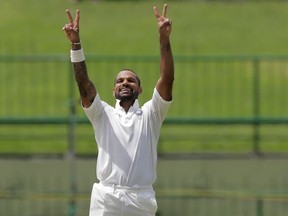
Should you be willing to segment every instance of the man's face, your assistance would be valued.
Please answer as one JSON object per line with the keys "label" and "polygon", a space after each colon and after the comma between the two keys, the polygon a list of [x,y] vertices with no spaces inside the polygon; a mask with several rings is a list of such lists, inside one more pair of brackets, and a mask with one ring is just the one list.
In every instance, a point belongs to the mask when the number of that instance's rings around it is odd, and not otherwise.
{"label": "man's face", "polygon": [[128,70],[124,70],[122,71],[121,72],[120,71],[115,80],[115,85],[113,91],[113,93],[116,99],[118,99],[122,101],[133,101],[138,98],[139,94],[142,92],[142,88],[139,85],[139,83],[136,74]]}

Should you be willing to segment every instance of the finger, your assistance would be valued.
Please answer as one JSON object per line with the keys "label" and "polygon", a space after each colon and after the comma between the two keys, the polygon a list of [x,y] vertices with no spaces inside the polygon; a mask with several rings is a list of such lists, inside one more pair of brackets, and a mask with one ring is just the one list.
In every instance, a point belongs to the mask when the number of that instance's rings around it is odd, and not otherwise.
{"label": "finger", "polygon": [[67,16],[68,16],[70,24],[71,23],[73,23],[73,19],[71,14],[68,8],[66,11]]}
{"label": "finger", "polygon": [[172,21],[170,20],[168,20],[166,24],[166,28],[171,29],[172,25]]}
{"label": "finger", "polygon": [[162,14],[163,17],[166,17],[167,8],[167,4],[164,4]]}
{"label": "finger", "polygon": [[172,21],[168,18],[165,18],[163,21],[163,23],[168,24],[172,23],[170,22]]}
{"label": "finger", "polygon": [[155,17],[158,18],[160,17],[159,13],[155,5],[153,8]]}
{"label": "finger", "polygon": [[77,8],[76,13],[75,22],[77,26],[79,25],[80,15],[80,10],[78,9]]}
{"label": "finger", "polygon": [[161,27],[165,28],[169,27],[171,23],[169,19],[165,19],[161,24]]}
{"label": "finger", "polygon": [[71,26],[68,24],[67,24],[61,29],[64,31],[69,31],[73,30]]}
{"label": "finger", "polygon": [[64,25],[62,29],[62,31],[66,31],[66,25]]}

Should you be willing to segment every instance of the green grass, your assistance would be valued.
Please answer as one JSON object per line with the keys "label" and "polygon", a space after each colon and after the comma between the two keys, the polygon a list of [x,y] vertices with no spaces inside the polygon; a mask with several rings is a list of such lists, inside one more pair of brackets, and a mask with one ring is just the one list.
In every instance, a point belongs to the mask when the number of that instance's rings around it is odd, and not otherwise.
{"label": "green grass", "polygon": [[[284,2],[265,2],[257,3],[248,1],[232,3],[216,2],[204,2],[168,1],[168,15],[173,21],[173,30],[171,39],[176,60],[176,76],[174,90],[174,101],[168,117],[219,118],[249,118],[253,117],[255,102],[253,95],[255,84],[253,80],[253,63],[241,60],[231,61],[227,60],[219,61],[205,59],[196,63],[191,60],[181,61],[181,55],[263,55],[267,54],[274,55],[286,54],[287,50],[285,45],[288,37],[286,22],[288,18],[288,4]],[[68,20],[64,10],[69,7],[73,12],[78,7],[81,11],[81,39],[86,53],[92,55],[125,55],[134,56],[149,55],[158,56],[159,48],[156,21],[151,7],[155,4],[160,8],[165,1],[115,1],[111,2],[101,1],[94,3],[87,1],[75,4],[67,0],[42,2],[34,0],[20,1],[13,0],[1,2],[2,13],[0,27],[6,31],[1,37],[0,54],[6,55],[37,54],[59,54],[69,56],[69,43],[61,29]],[[69,63],[28,63],[1,62],[0,87],[2,94],[0,98],[0,117],[67,117],[69,109],[69,88],[73,85],[73,100],[77,105],[76,111],[78,116],[85,116],[80,108],[78,94],[75,83],[70,81],[69,74],[71,67]],[[242,153],[250,152],[253,146],[253,128],[249,126],[168,126],[163,127],[159,148],[163,152],[213,152]],[[34,126],[20,125],[14,126],[0,125],[1,153],[66,153],[68,146],[68,130],[66,125]],[[287,89],[286,61],[263,61],[260,65],[260,117],[282,118],[287,116]],[[142,103],[149,99],[158,75],[158,61],[148,63],[136,62],[130,59],[116,61],[108,60],[100,64],[93,61],[88,62],[89,72],[103,99],[113,105],[112,88],[112,80],[119,69],[129,67],[137,70],[142,78],[144,90],[140,100]],[[261,149],[266,152],[287,152],[286,126],[263,126],[260,131]],[[95,148],[91,125],[77,125],[75,150],[80,154],[95,153]]]}
{"label": "green grass", "polygon": [[[212,160],[159,160],[157,168],[157,180],[154,186],[161,215],[170,216],[181,215],[214,216],[243,215],[247,216],[258,215],[287,215],[288,192],[287,187],[287,160]],[[67,160],[39,160],[0,160],[1,175],[0,182],[0,194],[1,198],[0,207],[2,215],[20,215],[24,216],[39,215],[67,215],[69,207],[69,200],[74,196],[78,216],[86,215],[89,208],[91,189],[92,185],[95,181],[95,159],[78,160],[71,163]]]}
{"label": "green grass", "polygon": [[[67,53],[69,45],[61,29],[64,24],[68,22],[65,12],[65,8],[71,8],[72,14],[77,7],[81,10],[81,37],[86,53],[101,54],[118,54],[133,55],[158,54],[158,39],[156,22],[152,9],[153,4],[161,8],[164,1],[100,1],[96,4],[89,1],[74,4],[69,0],[58,1],[54,0],[44,2],[35,0],[20,1],[15,0],[1,2],[2,12],[0,16],[1,21],[0,26],[5,32],[1,37],[1,54],[44,53]],[[224,54],[286,54],[287,50],[285,45],[288,37],[288,30],[286,24],[288,17],[288,4],[284,2],[271,2],[237,1],[233,3],[217,2],[168,1],[168,15],[173,21],[173,31],[171,37],[174,53],[179,54],[213,55]]]}

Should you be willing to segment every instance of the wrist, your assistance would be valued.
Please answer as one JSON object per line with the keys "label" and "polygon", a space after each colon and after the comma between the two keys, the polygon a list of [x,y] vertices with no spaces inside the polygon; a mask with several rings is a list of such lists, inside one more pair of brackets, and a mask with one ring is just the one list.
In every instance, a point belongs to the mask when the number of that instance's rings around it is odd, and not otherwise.
{"label": "wrist", "polygon": [[80,50],[81,48],[81,42],[80,41],[78,42],[71,42],[71,49],[74,50]]}
{"label": "wrist", "polygon": [[84,53],[82,48],[75,50],[71,49],[70,54],[71,61],[72,63],[76,63],[85,61],[85,58]]}
{"label": "wrist", "polygon": [[169,38],[160,38],[159,42],[160,40],[160,47],[165,47],[170,46],[170,42]]}
{"label": "wrist", "polygon": [[79,42],[71,42],[71,45],[80,45],[81,43],[79,39]]}
{"label": "wrist", "polygon": [[161,46],[162,44],[165,45],[170,43],[170,41],[169,36],[160,36],[159,39]]}

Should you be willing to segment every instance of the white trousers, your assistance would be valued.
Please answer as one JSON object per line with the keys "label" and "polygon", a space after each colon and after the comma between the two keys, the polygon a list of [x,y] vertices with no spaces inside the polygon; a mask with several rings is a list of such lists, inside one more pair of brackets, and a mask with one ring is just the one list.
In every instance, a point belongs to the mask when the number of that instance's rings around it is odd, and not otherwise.
{"label": "white trousers", "polygon": [[109,185],[101,183],[94,183],[91,195],[90,207],[89,216],[155,216],[158,207],[156,201],[155,197],[155,193],[152,187],[137,189],[130,189],[130,188],[113,185]]}

